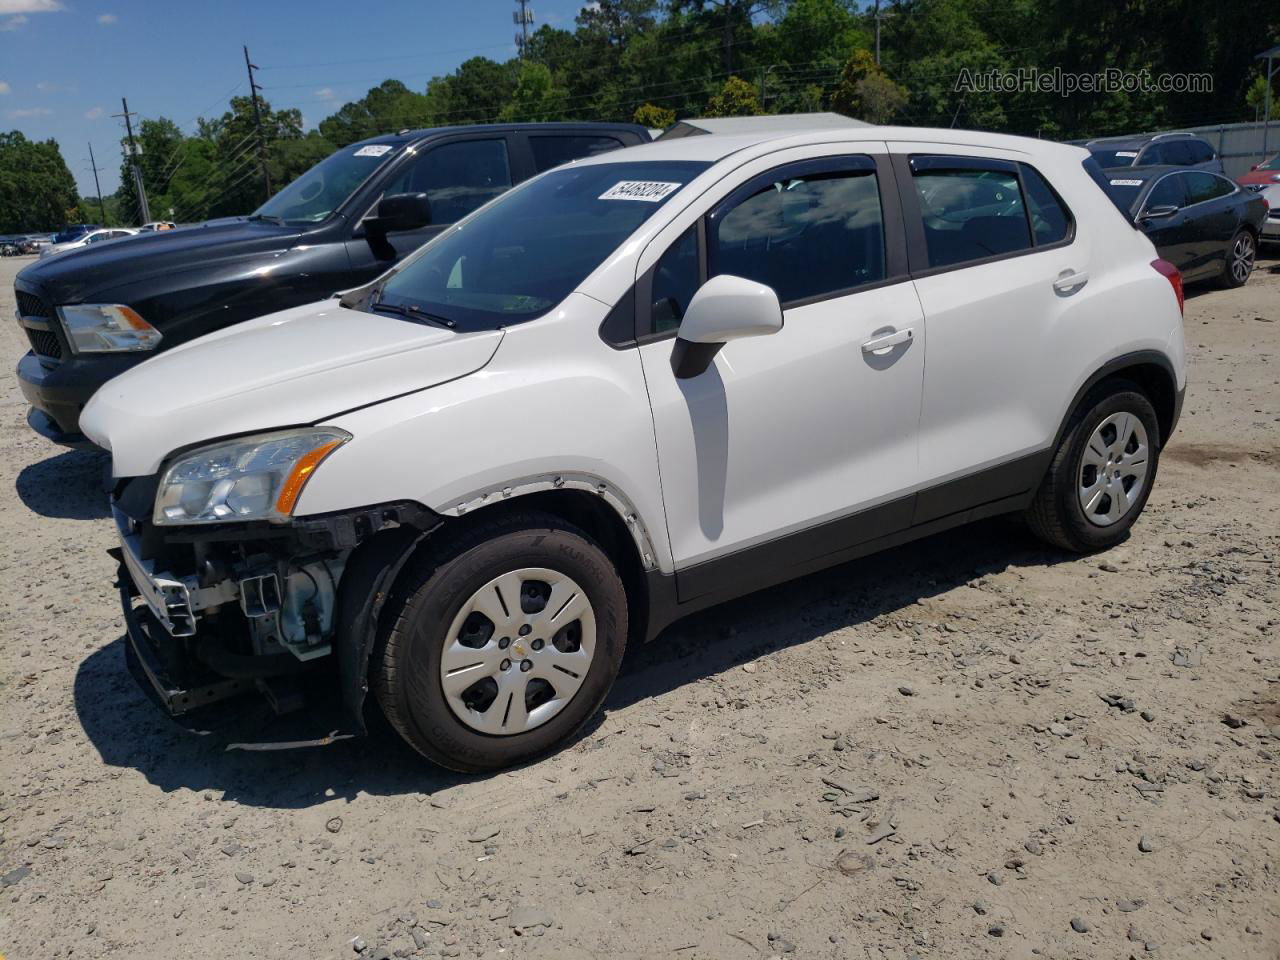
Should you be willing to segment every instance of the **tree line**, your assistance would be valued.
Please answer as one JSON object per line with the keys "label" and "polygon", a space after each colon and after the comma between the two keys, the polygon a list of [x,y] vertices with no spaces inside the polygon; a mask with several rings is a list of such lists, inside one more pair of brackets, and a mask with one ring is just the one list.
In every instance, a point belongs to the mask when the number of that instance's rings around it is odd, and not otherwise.
{"label": "tree line", "polygon": [[[622,120],[661,128],[682,117],[833,110],[876,123],[972,128],[1060,139],[1254,119],[1265,88],[1257,52],[1280,41],[1273,0],[1241,0],[1209,5],[1189,0],[883,0],[879,7],[879,63],[875,58],[877,21],[871,4],[840,0],[601,0],[580,11],[573,30],[543,26],[531,35],[523,56],[501,62],[476,56],[418,91],[390,78],[305,131],[300,110],[263,107],[263,144],[258,141],[251,99],[237,96],[219,118],[201,119],[191,137],[166,118],[141,121],[139,159],[153,217],[188,221],[248,213],[264,200],[263,155],[271,182],[277,189],[338,148],[371,136],[407,128],[508,121]],[[1193,95],[1152,91],[1059,93],[1034,89],[977,93],[957,88],[960,76],[1027,69],[1095,74],[1110,68],[1137,73],[1206,73],[1213,77],[1212,91]],[[138,216],[137,197],[126,159],[108,214],[126,222]],[[98,205],[70,199],[67,217],[97,221]],[[51,193],[41,209],[46,212],[59,206]],[[4,167],[0,161],[0,198],[4,197]],[[0,231],[9,222],[0,206]]]}

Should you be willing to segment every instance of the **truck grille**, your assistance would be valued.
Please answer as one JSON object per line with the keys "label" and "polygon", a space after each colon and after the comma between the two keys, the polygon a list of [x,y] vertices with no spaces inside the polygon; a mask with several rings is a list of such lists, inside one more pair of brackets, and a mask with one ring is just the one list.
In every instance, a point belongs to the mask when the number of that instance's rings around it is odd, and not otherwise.
{"label": "truck grille", "polygon": [[61,346],[55,333],[51,331],[25,328],[33,351],[38,355],[60,360],[62,356]]}
{"label": "truck grille", "polygon": [[15,290],[17,305],[19,316],[27,316],[50,320],[54,317],[52,309],[39,297],[21,290]]}
{"label": "truck grille", "polygon": [[[61,344],[55,332],[50,329],[35,328],[24,323],[23,324],[34,354],[54,359],[61,359],[63,354]],[[54,321],[54,311],[41,297],[19,290],[15,290],[19,318],[20,322],[25,318],[42,321],[51,325]]]}

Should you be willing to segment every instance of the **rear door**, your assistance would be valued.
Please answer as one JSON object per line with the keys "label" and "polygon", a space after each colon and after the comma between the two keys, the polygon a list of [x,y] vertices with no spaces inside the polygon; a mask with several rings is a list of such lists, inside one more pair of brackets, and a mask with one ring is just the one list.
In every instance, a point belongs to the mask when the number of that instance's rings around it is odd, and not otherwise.
{"label": "rear door", "polygon": [[1194,232],[1196,256],[1194,262],[1196,272],[1207,276],[1221,270],[1228,254],[1228,249],[1239,224],[1239,215],[1231,196],[1238,188],[1228,180],[1206,171],[1194,171],[1185,175],[1188,182],[1188,206],[1186,212],[1189,218],[1189,229]]}
{"label": "rear door", "polygon": [[582,129],[577,131],[548,128],[548,132],[522,131],[514,136],[527,152],[533,175],[572,161],[638,144],[641,138],[629,131],[599,130]]}
{"label": "rear door", "polygon": [[1090,262],[1087,238],[1076,234],[1070,212],[1040,172],[1010,156],[966,154],[960,146],[923,154],[917,144],[890,143],[902,198],[912,273],[929,330],[920,425],[920,491],[913,522],[927,522],[961,510],[1018,496],[1039,482],[1044,465],[1040,455],[1057,430],[1061,397],[1070,395],[1077,372],[1046,348],[1052,332],[1087,290]]}

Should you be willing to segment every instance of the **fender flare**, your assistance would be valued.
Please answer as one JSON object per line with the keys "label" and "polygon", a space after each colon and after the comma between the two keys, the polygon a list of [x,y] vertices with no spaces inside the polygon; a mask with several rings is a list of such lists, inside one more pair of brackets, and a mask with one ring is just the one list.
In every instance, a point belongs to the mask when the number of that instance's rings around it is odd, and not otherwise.
{"label": "fender flare", "polygon": [[1126,368],[1141,365],[1153,365],[1162,369],[1168,377],[1170,392],[1174,402],[1174,406],[1167,435],[1161,437],[1161,447],[1166,445],[1179,418],[1183,393],[1178,389],[1176,372],[1168,355],[1156,350],[1140,350],[1115,357],[1105,362],[1086,379],[1077,391],[1063,414],[1050,451],[1056,451],[1060,445],[1072,416],[1090,390],[1107,378]]}

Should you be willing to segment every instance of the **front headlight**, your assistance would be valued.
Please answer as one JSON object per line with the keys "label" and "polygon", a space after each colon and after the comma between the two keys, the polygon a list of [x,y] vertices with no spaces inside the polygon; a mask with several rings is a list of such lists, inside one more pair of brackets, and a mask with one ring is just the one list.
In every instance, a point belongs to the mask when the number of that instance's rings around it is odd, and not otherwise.
{"label": "front headlight", "polygon": [[312,473],[331,452],[352,437],[348,432],[333,428],[312,428],[260,435],[213,445],[181,455],[165,469],[157,492],[153,520],[160,525],[211,523],[244,520],[283,520],[289,517],[303,488]]}
{"label": "front headlight", "polygon": [[161,333],[145,321],[138,313],[128,306],[111,304],[78,304],[57,307],[74,353],[120,352],[145,351],[154,349],[162,338]]}

